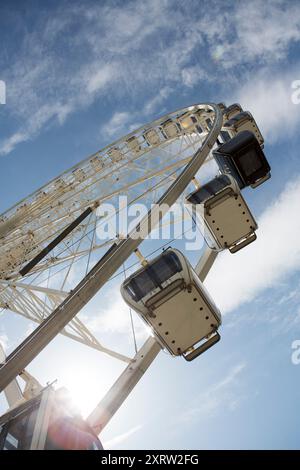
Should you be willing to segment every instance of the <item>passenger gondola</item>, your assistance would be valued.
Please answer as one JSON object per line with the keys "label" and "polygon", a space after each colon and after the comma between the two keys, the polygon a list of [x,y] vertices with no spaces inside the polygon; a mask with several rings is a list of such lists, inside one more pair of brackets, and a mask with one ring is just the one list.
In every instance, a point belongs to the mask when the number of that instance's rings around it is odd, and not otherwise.
{"label": "passenger gondola", "polygon": [[222,110],[224,118],[227,121],[243,111],[240,105],[241,104],[235,103],[231,105]]}
{"label": "passenger gondola", "polygon": [[237,114],[225,122],[221,132],[224,141],[227,141],[236,136],[240,132],[245,131],[249,131],[253,133],[261,146],[263,147],[264,139],[258,126],[255,120],[250,112],[244,111]]}
{"label": "passenger gondola", "polygon": [[121,287],[121,293],[126,303],[138,313],[151,328],[158,342],[174,356],[183,356],[186,360],[190,361],[197,357],[221,339],[217,331],[221,323],[221,314],[197,275],[188,261],[180,251],[173,249],[168,249],[145,266],[140,269],[124,281]]}
{"label": "passenger gondola", "polygon": [[235,253],[255,240],[257,225],[240,191],[237,183],[233,177],[229,175],[222,174],[194,191],[187,197],[187,201],[192,204],[200,205],[202,210],[196,212],[203,218],[204,224],[204,236],[209,246],[217,252],[228,248],[231,253]]}
{"label": "passenger gondola", "polygon": [[236,136],[220,146],[218,149],[213,151],[213,155],[222,173],[227,173],[232,175],[239,184],[240,190],[248,186],[255,188],[270,178],[271,174],[271,168],[259,143],[255,136],[252,132],[246,130],[238,133]]}

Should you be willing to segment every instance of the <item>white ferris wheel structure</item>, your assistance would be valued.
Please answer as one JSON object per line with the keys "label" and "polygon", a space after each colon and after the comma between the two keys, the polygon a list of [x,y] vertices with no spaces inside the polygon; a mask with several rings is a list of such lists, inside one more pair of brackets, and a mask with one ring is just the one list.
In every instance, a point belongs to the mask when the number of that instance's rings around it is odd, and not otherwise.
{"label": "white ferris wheel structure", "polygon": [[[141,127],[82,161],[15,205],[0,216],[0,309],[18,314],[37,324],[35,330],[7,356],[0,367],[0,391],[5,391],[12,382],[49,343],[56,335],[61,334],[125,363],[125,369],[87,420],[98,434],[103,429],[137,383],[162,348],[154,336],[150,336],[132,358],[119,351],[105,345],[105,337],[98,338],[77,316],[80,311],[107,282],[120,271],[128,258],[135,252],[142,260],[140,250],[145,239],[138,236],[141,231],[147,236],[154,227],[148,221],[155,219],[159,225],[167,211],[176,202],[182,204],[189,191],[200,181],[203,166],[213,159],[212,153],[227,118],[223,112],[225,106],[208,103],[204,103],[177,110]],[[149,213],[128,233],[117,234],[109,240],[98,240],[97,230],[108,219],[99,214],[99,207],[105,203],[118,207],[118,197],[126,195],[128,207],[138,202],[147,206]],[[218,253],[208,247],[193,268],[203,282]]]}

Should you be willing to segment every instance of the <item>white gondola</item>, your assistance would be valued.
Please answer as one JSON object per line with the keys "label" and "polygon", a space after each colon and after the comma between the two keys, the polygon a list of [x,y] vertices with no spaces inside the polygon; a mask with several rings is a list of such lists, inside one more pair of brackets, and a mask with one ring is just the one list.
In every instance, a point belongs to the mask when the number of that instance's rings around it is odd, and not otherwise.
{"label": "white gondola", "polygon": [[202,111],[204,110],[199,110],[194,113],[194,114],[198,121],[201,127],[201,130],[205,130],[208,131],[212,128],[212,124],[214,120],[214,114],[212,110],[208,109],[204,112]]}
{"label": "white gondola", "polygon": [[145,130],[144,137],[145,140],[149,146],[156,146],[160,144],[161,140],[160,136],[157,130],[155,129],[150,129],[146,131]]}
{"label": "white gondola", "polygon": [[256,122],[251,113],[247,111],[241,112],[225,122],[221,132],[221,135],[224,141],[227,141],[236,136],[240,132],[245,131],[249,131],[253,133],[261,146],[263,147],[264,139]]}
{"label": "white gondola", "polygon": [[95,171],[97,171],[101,170],[104,166],[104,164],[102,160],[98,156],[94,156],[90,161],[91,165]]}
{"label": "white gondola", "polygon": [[255,136],[252,132],[246,130],[240,132],[233,138],[218,147],[218,149],[213,151],[213,155],[222,173],[228,173],[232,175],[239,184],[240,190],[248,186],[255,188],[270,178],[271,174],[271,168],[260,145]]}
{"label": "white gondola", "polygon": [[176,138],[180,133],[180,129],[179,124],[171,119],[167,119],[167,120],[162,123],[161,122],[160,128],[161,126],[161,131],[165,138],[168,139]]}
{"label": "white gondola", "polygon": [[178,118],[178,121],[181,127],[184,131],[186,133],[192,133],[196,131],[200,132],[201,134],[202,130],[198,125],[198,122],[197,117],[190,113],[191,112],[186,112]]}
{"label": "white gondola", "polygon": [[225,108],[223,111],[224,120],[228,121],[229,120],[235,116],[243,111],[241,106],[237,103],[235,103]]}
{"label": "white gondola", "polygon": [[115,147],[109,149],[107,153],[107,154],[113,163],[115,163],[121,161],[123,157],[123,153],[121,152],[119,148]]}
{"label": "white gondola", "polygon": [[128,147],[131,152],[135,154],[139,154],[140,153],[142,148],[140,143],[137,137],[133,136],[126,141]]}
{"label": "white gondola", "polygon": [[78,168],[74,170],[73,169],[72,173],[75,179],[76,180],[81,183],[82,182],[85,180],[86,176],[86,175],[83,169],[79,168]]}
{"label": "white gondola", "polygon": [[220,337],[217,331],[221,323],[221,314],[197,275],[188,261],[180,251],[173,249],[168,249],[132,275],[124,281],[121,287],[121,293],[126,303],[139,314],[142,318],[151,328],[158,342],[174,356],[182,356],[190,362],[219,341]]}
{"label": "white gondola", "polygon": [[231,253],[235,253],[255,240],[257,225],[241,193],[238,185],[235,179],[231,176],[223,174],[215,178],[192,193],[187,197],[187,201],[193,204],[200,205],[200,211],[198,208],[197,214],[200,214],[204,222],[204,236],[210,248],[219,251],[223,250],[228,248]]}

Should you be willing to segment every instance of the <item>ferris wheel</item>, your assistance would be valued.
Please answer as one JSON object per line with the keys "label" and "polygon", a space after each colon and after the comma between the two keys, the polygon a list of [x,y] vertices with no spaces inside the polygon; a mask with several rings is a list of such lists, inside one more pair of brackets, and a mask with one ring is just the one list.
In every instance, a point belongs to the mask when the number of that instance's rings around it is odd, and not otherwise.
{"label": "ferris wheel", "polygon": [[[252,116],[239,116],[244,112],[235,105],[227,108],[222,104],[203,103],[190,106],[168,114],[132,132],[79,163],[21,201],[0,216],[0,308],[23,316],[39,325],[6,359],[0,369],[0,391],[4,390],[17,375],[21,373],[52,339],[59,333],[124,362],[128,365],[116,384],[89,418],[98,433],[118,408],[163,346],[151,336],[133,358],[108,347],[76,316],[87,303],[118,271],[132,254],[136,253],[143,264],[144,260],[138,248],[153,229],[153,219],[159,225],[170,207],[177,202],[183,203],[192,189],[199,189],[198,178],[201,182],[201,168],[216,156],[212,152],[220,152],[220,147],[237,134],[248,132],[249,125],[254,135],[256,128]],[[108,227],[112,220],[100,210],[105,205],[113,205],[119,215],[124,208],[119,205],[119,196],[126,197],[127,209],[137,202],[147,207],[148,212],[138,223],[127,232],[110,232],[111,236],[103,241],[97,235],[104,225]],[[209,247],[194,268],[203,282],[219,251]],[[245,234],[241,247],[253,240],[253,233]],[[269,169],[265,167],[263,176],[259,176],[258,181],[267,179]],[[238,122],[230,122],[239,114]],[[240,207],[243,200],[241,195],[238,201]]]}
{"label": "ferris wheel", "polygon": [[[40,324],[68,295],[74,284],[74,270],[78,265],[83,277],[89,270],[96,255],[99,259],[118,239],[99,242],[95,233],[101,224],[97,212],[98,206],[105,202],[117,205],[118,195],[126,195],[128,207],[138,201],[150,208],[176,179],[181,171],[191,160],[196,151],[202,148],[215,113],[212,107],[198,105],[177,111],[138,129],[88,158],[50,182],[4,213],[0,219],[0,308],[10,310]],[[89,346],[114,355],[115,353],[105,349],[80,320],[75,318],[63,328],[62,333]],[[39,256],[40,260],[30,267],[30,262]],[[177,190],[175,200],[182,195]]]}

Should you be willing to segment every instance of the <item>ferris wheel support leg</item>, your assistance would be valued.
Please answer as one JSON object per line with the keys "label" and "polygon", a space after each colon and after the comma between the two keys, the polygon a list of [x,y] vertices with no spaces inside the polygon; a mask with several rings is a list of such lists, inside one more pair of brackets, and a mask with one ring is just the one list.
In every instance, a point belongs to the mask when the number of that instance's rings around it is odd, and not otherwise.
{"label": "ferris wheel support leg", "polygon": [[218,252],[213,250],[208,247],[207,247],[202,256],[199,260],[194,269],[196,273],[199,277],[203,283],[217,257],[218,253]]}
{"label": "ferris wheel support leg", "polygon": [[135,356],[130,365],[128,365],[107,393],[92,412],[87,419],[87,420],[97,435],[101,432],[123,403],[162,349],[159,344],[153,337],[149,337]]}

